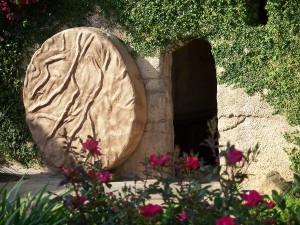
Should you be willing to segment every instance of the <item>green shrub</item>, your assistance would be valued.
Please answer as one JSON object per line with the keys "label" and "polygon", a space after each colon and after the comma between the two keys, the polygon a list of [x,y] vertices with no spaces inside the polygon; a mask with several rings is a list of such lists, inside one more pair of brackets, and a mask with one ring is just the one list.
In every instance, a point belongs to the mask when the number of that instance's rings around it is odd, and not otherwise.
{"label": "green shrub", "polygon": [[23,180],[21,179],[11,190],[7,192],[6,187],[1,188],[0,193],[0,225],[38,225],[45,224],[58,225],[63,224],[66,219],[65,211],[62,205],[50,199],[54,195],[50,194],[45,194],[46,186],[40,189],[35,195],[31,196],[27,196],[27,198],[21,198],[18,192],[21,187]]}
{"label": "green shrub", "polygon": [[[81,154],[75,153],[70,146],[68,148],[69,138],[65,135],[66,152],[73,153],[77,161],[76,165],[61,169],[65,176],[60,185],[70,184],[72,189],[61,196],[55,196],[51,194],[46,195],[44,186],[37,194],[21,199],[17,193],[21,187],[22,180],[11,190],[7,192],[4,186],[0,191],[0,225],[19,224],[109,224],[168,225],[172,224],[243,225],[277,224],[296,225],[300,223],[300,177],[296,175],[291,190],[287,193],[279,194],[273,190],[273,201],[267,196],[262,195],[254,190],[241,190],[240,185],[247,177],[246,171],[251,161],[255,159],[256,151],[248,151],[244,154],[228,144],[220,153],[218,161],[223,158],[224,164],[220,175],[218,188],[202,184],[210,180],[213,174],[219,173],[219,168],[212,168],[201,163],[196,155],[178,157],[179,151],[171,152],[167,155],[152,154],[144,160],[145,170],[145,179],[142,180],[144,184],[143,188],[138,188],[134,185],[130,187],[125,185],[120,192],[111,190],[111,173],[103,169],[101,165],[101,152],[99,144],[95,137],[89,137],[83,142]],[[153,196],[161,198],[162,203],[149,203]],[[148,178],[155,179],[148,183]],[[87,156],[81,160],[83,153]]]}
{"label": "green shrub", "polygon": [[[300,151],[298,147],[294,147],[294,148],[285,150],[289,156],[291,163],[291,168],[295,173],[300,174]],[[297,146],[300,146],[300,131],[298,130],[294,132],[293,132],[290,134],[286,133],[285,136],[286,139],[291,143]]]}
{"label": "green shrub", "polygon": [[[66,151],[74,154],[78,164],[62,170],[66,177],[61,184],[70,183],[74,190],[73,194],[65,196],[64,204],[69,213],[68,224],[151,224],[163,225],[176,224],[241,225],[271,224],[286,224],[281,219],[281,208],[276,209],[276,203],[286,209],[284,195],[275,196],[277,203],[270,201],[269,197],[261,195],[256,190],[246,191],[240,190],[239,186],[247,177],[245,171],[253,159],[255,160],[256,151],[249,151],[245,154],[229,145],[220,152],[220,158],[224,158],[225,164],[220,176],[220,187],[212,187],[202,183],[209,180],[212,174],[220,172],[218,168],[213,169],[209,166],[202,165],[197,156],[188,156],[178,157],[179,152],[175,151],[167,155],[154,154],[144,160],[145,174],[144,187],[140,188],[124,186],[121,193],[116,191],[111,192],[111,173],[103,169],[101,165],[101,151],[96,137],[89,137],[82,144],[83,148],[80,154],[73,152],[72,148],[67,146],[70,140],[65,134]],[[156,204],[149,203],[153,195],[160,196],[162,203]],[[155,178],[154,182],[147,183],[148,177]],[[290,221],[298,223],[297,217],[293,217]],[[80,159],[85,152],[86,158]]]}
{"label": "green shrub", "polygon": [[276,201],[278,205],[277,209],[281,216],[280,217],[280,223],[283,224],[296,225],[300,223],[300,176],[295,174],[294,176],[294,180],[291,187],[291,190],[287,193],[278,194],[275,190],[272,195],[274,200]]}
{"label": "green shrub", "polygon": [[[39,44],[57,32],[63,25],[72,24],[75,26],[79,26],[83,24],[85,20],[86,12],[92,10],[92,1],[74,0],[60,0],[54,2],[49,0],[29,1],[33,4],[26,5],[24,0],[22,5],[20,1],[14,1],[3,0],[0,3],[0,90],[0,158],[5,158],[8,160],[15,160],[27,166],[36,161],[41,161],[36,147],[33,143],[29,130],[25,121],[25,117],[22,97],[23,79],[25,75],[25,71],[21,68],[22,60],[22,55],[26,55],[26,47],[32,47],[31,44]],[[7,20],[6,17],[7,12],[2,9],[4,1],[10,9],[11,16],[14,20]]]}
{"label": "green shrub", "polygon": [[21,93],[22,89],[22,79],[24,71],[16,66],[21,63],[21,49],[22,49],[19,38],[8,34],[3,34],[4,38],[0,42],[0,91],[0,145],[0,155],[4,156],[9,159],[13,159],[25,164],[26,164],[36,158],[37,154],[36,148],[27,146],[26,143],[30,142],[31,140],[27,126],[24,119],[24,111]]}

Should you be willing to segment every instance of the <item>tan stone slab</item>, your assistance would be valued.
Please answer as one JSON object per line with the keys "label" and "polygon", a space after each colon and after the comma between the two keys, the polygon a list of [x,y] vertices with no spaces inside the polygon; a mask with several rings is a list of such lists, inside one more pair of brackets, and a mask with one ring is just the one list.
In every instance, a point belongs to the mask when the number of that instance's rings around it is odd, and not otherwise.
{"label": "tan stone slab", "polygon": [[[61,32],[48,39],[33,56],[27,70],[24,86],[23,96],[26,113],[26,119],[33,137],[43,155],[49,163],[56,167],[70,163],[72,159],[62,148],[64,140],[61,136],[64,128],[68,131],[68,135],[73,138],[78,136],[84,139],[89,135],[93,134],[92,127],[94,127],[97,137],[101,138],[102,162],[105,168],[113,168],[125,161],[134,151],[138,145],[144,130],[147,117],[147,110],[144,86],[137,66],[125,47],[114,37],[98,29],[81,27],[69,29]],[[77,152],[81,147],[78,140],[71,142]]]}
{"label": "tan stone slab", "polygon": [[257,144],[259,145],[259,154],[256,161],[251,164],[248,169],[249,178],[243,184],[243,189],[258,189],[264,181],[266,175],[271,171],[277,171],[286,180],[292,180],[293,174],[290,168],[291,163],[285,149],[287,149],[295,147],[284,138],[284,132],[290,133],[295,129],[288,124],[285,117],[281,115],[274,115],[274,109],[257,94],[250,96],[241,88],[233,89],[225,85],[218,85],[218,127],[220,134],[219,144],[224,144],[228,142],[235,145],[237,149],[245,152],[249,149],[254,149]]}

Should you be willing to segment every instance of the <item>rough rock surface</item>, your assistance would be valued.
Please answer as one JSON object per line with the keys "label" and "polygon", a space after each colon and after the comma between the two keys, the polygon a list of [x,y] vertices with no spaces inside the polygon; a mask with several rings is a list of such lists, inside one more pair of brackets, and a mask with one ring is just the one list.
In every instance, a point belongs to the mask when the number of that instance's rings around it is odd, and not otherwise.
{"label": "rough rock surface", "polygon": [[272,196],[272,190],[276,190],[278,193],[282,193],[283,191],[287,191],[290,187],[290,186],[287,181],[283,178],[281,176],[278,172],[274,171],[270,171],[266,176],[265,179],[261,184],[259,190],[260,193],[262,194],[266,194],[270,196]]}
{"label": "rough rock surface", "polygon": [[[147,118],[147,108],[144,88],[138,68],[125,47],[113,36],[106,34],[95,28],[85,28],[81,27],[65,30],[48,39],[34,55],[28,67],[24,85],[23,95],[26,112],[26,119],[34,139],[46,159],[53,165],[57,167],[70,163],[73,158],[62,149],[64,140],[61,136],[65,127],[68,132],[68,136],[85,139],[88,135],[93,135],[92,128],[93,126],[97,137],[101,138],[102,160],[104,167],[111,168],[118,166],[135,151],[143,133]],[[71,144],[79,151],[81,146],[78,140]]]}
{"label": "rough rock surface", "polygon": [[250,178],[244,184],[244,188],[249,189],[257,189],[263,181],[267,173],[271,171],[278,171],[284,179],[288,180],[292,179],[292,173],[289,168],[291,163],[290,162],[288,156],[284,150],[286,148],[293,147],[284,139],[283,134],[286,132],[291,132],[294,128],[287,124],[285,117],[280,115],[274,115],[274,110],[269,104],[264,101],[262,101],[259,95],[248,96],[241,88],[233,89],[224,85],[218,85],[217,97],[218,101],[218,127],[220,134],[220,138],[219,143],[224,145],[229,141],[242,151],[253,148],[258,142],[260,154],[258,155],[257,162],[252,163],[248,171]]}
{"label": "rough rock surface", "polygon": [[174,149],[173,115],[172,95],[171,72],[172,59],[170,54],[160,57],[149,57],[145,58],[137,57],[136,62],[141,72],[142,77],[145,84],[146,97],[147,99],[148,117],[144,133],[137,149],[124,163],[117,168],[117,173],[126,177],[132,177],[135,175],[143,176],[143,172],[146,168],[140,162],[144,162],[144,158],[153,154],[166,154]]}

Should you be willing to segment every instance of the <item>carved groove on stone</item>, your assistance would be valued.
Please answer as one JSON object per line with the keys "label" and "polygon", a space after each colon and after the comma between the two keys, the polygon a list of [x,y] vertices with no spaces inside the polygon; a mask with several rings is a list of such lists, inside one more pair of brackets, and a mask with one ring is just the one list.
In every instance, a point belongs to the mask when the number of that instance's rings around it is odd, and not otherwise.
{"label": "carved groove on stone", "polygon": [[228,115],[220,115],[219,114],[218,119],[225,118],[237,118],[241,117],[250,118],[271,118],[271,116],[267,116],[251,115],[243,115],[245,114],[241,115],[235,115],[232,114]]}
{"label": "carved groove on stone", "polygon": [[218,117],[219,123],[219,128],[218,126],[219,131],[223,132],[226,131],[231,130],[235,128],[241,124],[248,118],[256,118],[260,119],[267,118],[267,117],[251,115],[235,115],[231,114],[226,116],[222,115]]}
{"label": "carved groove on stone", "polygon": [[[226,117],[226,119],[225,120],[231,125],[222,126],[222,123],[219,118],[219,122],[220,120],[219,125],[219,131],[223,132],[226,131],[231,130],[237,127],[237,126],[245,121],[247,117],[243,116],[238,116],[240,117]],[[230,122],[227,121],[228,119]]]}

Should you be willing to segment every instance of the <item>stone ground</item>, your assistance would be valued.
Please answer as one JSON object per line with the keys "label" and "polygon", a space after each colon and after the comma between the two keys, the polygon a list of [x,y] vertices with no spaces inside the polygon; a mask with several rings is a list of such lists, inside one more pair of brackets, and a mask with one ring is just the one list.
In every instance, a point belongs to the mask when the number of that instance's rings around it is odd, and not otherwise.
{"label": "stone ground", "polygon": [[63,177],[59,173],[51,171],[43,167],[27,168],[17,165],[11,165],[8,167],[4,167],[0,168],[0,188],[6,185],[8,190],[11,188],[23,177],[24,181],[20,189],[20,194],[25,194],[31,192],[32,195],[37,192],[45,185],[47,185],[47,190],[52,192],[59,193],[63,193],[65,188],[62,186],[59,187],[59,184]]}
{"label": "stone ground", "polygon": [[[63,176],[57,172],[51,171],[45,168],[40,167],[36,168],[25,168],[18,165],[11,165],[8,167],[4,167],[0,168],[0,189],[6,185],[7,190],[10,190],[23,176],[24,182],[21,187],[19,192],[21,195],[30,193],[32,195],[39,191],[44,185],[47,185],[47,191],[53,192],[57,194],[62,194],[68,189],[64,186],[59,186],[59,184],[63,178]],[[119,191],[121,192],[123,185],[139,188],[144,188],[144,182],[138,181],[135,185],[134,181],[122,181],[120,182],[111,182],[112,186],[108,191],[110,192]],[[154,195],[151,200],[151,204],[158,204],[162,202],[161,197]],[[205,185],[211,185],[214,189],[220,185],[216,179],[210,183],[204,184]],[[149,180],[148,184],[155,181],[153,180]]]}

